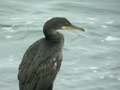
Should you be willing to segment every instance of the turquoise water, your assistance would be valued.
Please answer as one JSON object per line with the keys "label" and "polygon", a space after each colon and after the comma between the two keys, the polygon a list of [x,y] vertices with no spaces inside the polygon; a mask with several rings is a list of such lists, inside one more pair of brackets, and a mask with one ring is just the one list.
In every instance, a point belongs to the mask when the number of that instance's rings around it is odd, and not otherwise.
{"label": "turquoise water", "polygon": [[67,31],[60,31],[64,34],[65,40],[64,53],[64,57],[61,69],[55,81],[54,90],[120,90],[120,8],[120,0],[63,0],[0,0],[0,90],[19,90],[18,85],[17,75],[18,71],[18,67],[21,61],[23,55],[26,49],[34,42],[44,36],[42,32],[42,27],[45,21],[51,18],[56,16],[65,17],[71,21],[74,25],[85,28],[86,32],[72,31],[73,30]]}

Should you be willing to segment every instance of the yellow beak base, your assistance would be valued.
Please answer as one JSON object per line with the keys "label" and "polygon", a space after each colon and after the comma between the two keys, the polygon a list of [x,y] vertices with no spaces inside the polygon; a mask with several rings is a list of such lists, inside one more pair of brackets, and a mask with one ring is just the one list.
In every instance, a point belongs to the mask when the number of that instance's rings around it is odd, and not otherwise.
{"label": "yellow beak base", "polygon": [[86,31],[82,28],[81,28],[74,26],[63,26],[63,29],[75,30],[79,30],[79,31],[83,32]]}

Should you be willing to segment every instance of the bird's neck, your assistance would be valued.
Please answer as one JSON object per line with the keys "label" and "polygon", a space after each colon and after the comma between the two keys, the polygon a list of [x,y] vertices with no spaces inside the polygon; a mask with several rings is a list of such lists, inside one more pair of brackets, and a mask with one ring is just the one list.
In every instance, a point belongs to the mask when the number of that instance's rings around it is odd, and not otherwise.
{"label": "bird's neck", "polygon": [[52,32],[45,30],[44,29],[44,34],[46,39],[53,42],[59,42],[64,43],[64,38],[63,34],[55,30],[50,31]]}

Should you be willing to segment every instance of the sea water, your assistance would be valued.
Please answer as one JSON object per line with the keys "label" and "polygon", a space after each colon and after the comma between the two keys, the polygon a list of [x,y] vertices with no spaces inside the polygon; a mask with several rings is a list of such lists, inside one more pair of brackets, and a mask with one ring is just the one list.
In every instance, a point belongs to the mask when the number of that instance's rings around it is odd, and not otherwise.
{"label": "sea water", "polygon": [[59,31],[64,34],[65,40],[65,45],[63,51],[63,56],[64,56],[60,72],[57,76],[54,86],[54,90],[120,90],[120,0],[0,0],[0,90],[19,90],[18,79],[17,80],[18,69],[19,65],[26,50],[32,43],[41,38],[44,37],[42,30],[44,23],[49,19],[53,17],[66,17],[72,24],[85,29],[85,32],[82,32],[69,30]]}

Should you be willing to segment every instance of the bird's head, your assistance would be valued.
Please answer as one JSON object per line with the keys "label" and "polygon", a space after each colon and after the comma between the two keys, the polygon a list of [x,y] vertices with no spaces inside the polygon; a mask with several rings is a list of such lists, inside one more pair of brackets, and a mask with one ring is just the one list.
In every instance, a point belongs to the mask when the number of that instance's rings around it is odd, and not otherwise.
{"label": "bird's head", "polygon": [[57,17],[53,18],[47,21],[45,24],[43,29],[46,30],[53,30],[66,29],[75,30],[84,31],[84,29],[82,28],[77,27],[72,25],[66,18],[60,17]]}

